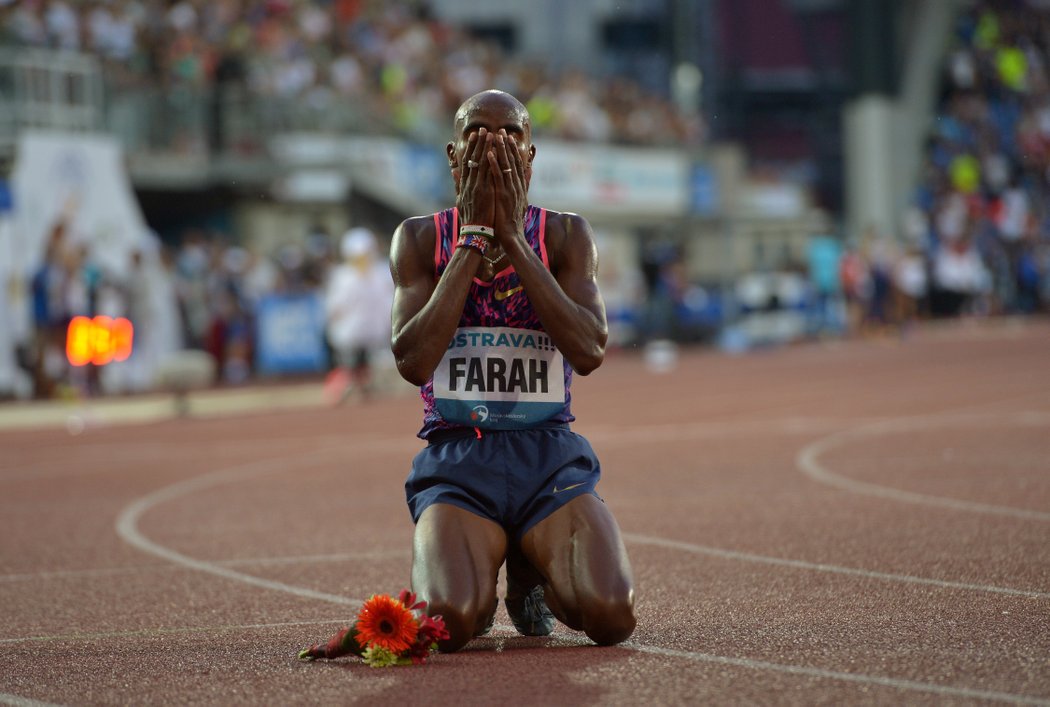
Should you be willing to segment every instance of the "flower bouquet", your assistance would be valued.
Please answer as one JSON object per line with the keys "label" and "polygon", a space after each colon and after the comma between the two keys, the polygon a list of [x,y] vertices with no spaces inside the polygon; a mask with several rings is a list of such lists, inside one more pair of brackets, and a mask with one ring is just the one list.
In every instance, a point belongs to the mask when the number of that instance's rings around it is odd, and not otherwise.
{"label": "flower bouquet", "polygon": [[332,659],[352,654],[362,657],[366,664],[376,668],[396,665],[423,664],[431,652],[437,649],[437,641],[450,638],[441,615],[428,617],[425,613],[426,601],[417,601],[415,593],[403,589],[397,600],[389,595],[374,595],[365,602],[351,627],[340,630],[324,644],[315,644],[299,652],[298,657],[305,660]]}

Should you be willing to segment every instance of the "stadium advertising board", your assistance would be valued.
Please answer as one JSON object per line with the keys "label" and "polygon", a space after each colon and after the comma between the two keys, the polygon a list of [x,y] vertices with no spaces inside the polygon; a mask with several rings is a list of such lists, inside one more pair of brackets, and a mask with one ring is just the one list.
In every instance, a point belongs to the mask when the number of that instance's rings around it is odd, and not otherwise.
{"label": "stadium advertising board", "polygon": [[685,154],[668,150],[601,147],[545,141],[538,146],[529,197],[536,203],[556,209],[585,211],[589,214],[626,214],[665,217],[686,214],[690,207],[690,161]]}
{"label": "stadium advertising board", "polygon": [[[630,215],[666,218],[684,215],[694,208],[694,177],[690,156],[673,150],[592,146],[544,140],[538,143],[530,192],[531,201],[551,208],[585,212],[589,215]],[[283,163],[291,167],[344,165],[350,172],[357,188],[366,188],[376,194],[387,194],[393,201],[406,193],[433,202],[436,208],[451,202],[454,195],[443,150],[390,138],[361,137],[335,138],[326,136],[284,135],[272,141],[273,152]],[[705,189],[713,191],[714,185],[708,183]]]}

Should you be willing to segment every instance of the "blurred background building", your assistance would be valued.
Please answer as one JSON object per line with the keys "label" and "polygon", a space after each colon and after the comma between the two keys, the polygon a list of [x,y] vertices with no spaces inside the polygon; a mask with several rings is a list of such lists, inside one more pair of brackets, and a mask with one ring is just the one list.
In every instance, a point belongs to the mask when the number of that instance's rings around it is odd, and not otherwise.
{"label": "blurred background building", "polygon": [[[614,346],[628,347],[665,339],[741,350],[813,337],[899,332],[928,317],[1045,314],[1050,296],[1050,226],[1046,204],[1050,162],[1050,7],[1041,0],[537,0],[533,2],[441,0],[2,0],[0,18],[0,397],[111,393],[152,389],[174,353],[187,349],[209,352],[217,383],[233,384],[268,376],[321,373],[332,366],[320,297],[343,232],[361,225],[381,235],[384,250],[397,223],[454,202],[444,152],[455,108],[468,96],[489,86],[511,91],[528,104],[538,149],[531,201],[585,215],[597,232]],[[78,339],[89,364],[71,366],[69,323],[78,314],[96,323]],[[118,318],[134,324],[134,350],[118,351]]]}

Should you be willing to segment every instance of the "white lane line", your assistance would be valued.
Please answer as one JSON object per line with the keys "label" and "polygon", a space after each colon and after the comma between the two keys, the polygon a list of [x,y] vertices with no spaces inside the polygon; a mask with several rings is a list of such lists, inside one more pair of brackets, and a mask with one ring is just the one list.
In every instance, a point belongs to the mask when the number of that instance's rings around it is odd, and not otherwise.
{"label": "white lane line", "polygon": [[[334,563],[358,561],[380,561],[411,556],[411,550],[389,550],[351,553],[339,553],[257,558],[239,558],[220,560],[214,560],[213,564],[230,567],[244,566],[251,567],[265,567],[320,563]],[[0,575],[0,583],[7,582],[33,581],[53,579],[107,577],[174,571],[180,568],[169,564],[154,564],[141,566],[102,568],[88,568],[77,570],[63,570],[45,571]]]}
{"label": "white lane line", "polygon": [[155,543],[140,532],[137,526],[140,517],[154,507],[189,494],[214,487],[292,468],[301,468],[310,460],[320,455],[312,454],[274,458],[245,464],[206,474],[163,487],[132,502],[121,511],[116,522],[116,533],[127,543],[143,551],[180,566],[208,573],[231,580],[271,590],[280,591],[304,598],[320,600],[343,605],[359,605],[362,600],[312,590],[258,577],[233,570],[214,563],[193,558]]}
{"label": "white lane line", "polygon": [[[840,418],[796,417],[777,418],[679,423],[672,423],[625,426],[606,425],[591,427],[580,425],[576,429],[594,444],[609,445],[632,445],[643,443],[675,442],[713,438],[718,439],[734,436],[746,436],[758,433],[766,435],[774,434],[793,435],[806,434],[840,428],[846,422]],[[866,424],[877,418],[864,417],[852,419],[853,424]]]}
{"label": "white lane line", "polygon": [[930,693],[942,696],[995,701],[1026,705],[1050,705],[1050,701],[1043,698],[993,691],[988,691],[879,676],[868,675],[776,663],[745,658],[735,658],[704,653],[676,650],[652,646],[623,644],[640,652],[664,656],[757,670],[761,670],[869,685],[875,685],[902,690]]}
{"label": "white lane line", "polygon": [[[17,463],[10,466],[0,466],[0,482],[75,478],[127,471],[122,465],[129,464],[149,465],[160,456],[168,462],[179,460],[199,465],[201,457],[206,457],[208,463],[227,461],[235,462],[246,453],[253,457],[287,451],[289,443],[301,443],[303,438],[283,439],[233,439],[223,442],[219,451],[203,451],[198,447],[188,446],[183,442],[155,441],[139,442],[132,440],[105,441],[40,450],[43,454],[55,454],[54,458],[38,459],[25,465]],[[405,450],[413,455],[423,444],[414,438],[379,437],[355,441],[344,436],[324,435],[310,438],[310,452],[326,451],[345,460],[347,454],[382,453]]]}
{"label": "white lane line", "polygon": [[13,644],[42,642],[88,641],[115,638],[140,638],[144,637],[202,633],[214,633],[245,630],[261,630],[279,628],[331,624],[345,624],[350,617],[343,617],[334,619],[325,619],[267,623],[169,628],[157,628],[137,630],[97,632],[80,632],[65,634],[32,636],[0,639],[0,644]]}
{"label": "white lane line", "polygon": [[[232,625],[222,625],[170,628],[156,628],[124,631],[82,632],[9,638],[0,638],[0,645],[10,644],[105,640],[115,638],[144,638],[186,634],[215,633],[248,630],[266,630],[276,628],[323,625],[346,626],[355,616],[349,615],[340,618]],[[501,638],[514,637],[519,635],[512,625],[497,623],[493,625],[492,632],[483,638]],[[551,637],[590,646],[591,641],[583,636],[568,636],[563,635]]]}
{"label": "white lane line", "polygon": [[1050,521],[1050,513],[1013,507],[981,503],[902,490],[853,479],[836,474],[819,461],[820,456],[832,449],[852,442],[893,432],[905,432],[920,428],[931,429],[940,427],[972,425],[985,426],[989,424],[1043,426],[1050,424],[1050,414],[1039,412],[1027,412],[1010,415],[978,414],[931,416],[892,419],[833,433],[806,446],[796,455],[796,466],[804,474],[815,481],[855,493],[879,497],[901,502],[933,506],[955,510],[1003,516],[1026,520]]}
{"label": "white lane line", "polygon": [[0,693],[0,704],[7,705],[14,707],[59,707],[55,703],[45,702],[6,693]]}
{"label": "white lane line", "polygon": [[698,554],[708,555],[731,560],[741,561],[813,571],[860,577],[885,581],[991,593],[1040,599],[1050,599],[1050,592],[1044,592],[988,585],[958,582],[874,571],[862,569],[753,554],[700,545],[657,537],[625,532],[623,536],[626,541],[640,544],[656,546]]}

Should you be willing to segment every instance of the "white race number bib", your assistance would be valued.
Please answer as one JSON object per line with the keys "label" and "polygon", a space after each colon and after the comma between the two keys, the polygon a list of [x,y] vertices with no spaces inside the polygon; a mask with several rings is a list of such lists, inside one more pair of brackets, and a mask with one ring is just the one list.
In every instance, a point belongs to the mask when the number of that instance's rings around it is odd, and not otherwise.
{"label": "white race number bib", "polygon": [[437,409],[446,421],[486,429],[518,429],[531,427],[550,418],[562,410],[565,404],[565,381],[563,357],[544,332],[508,327],[460,327],[456,332],[434,374],[433,389]]}

